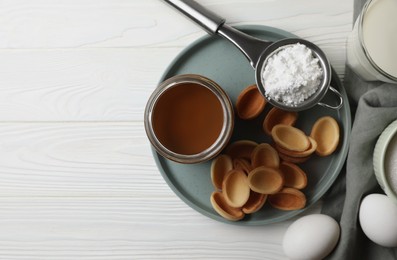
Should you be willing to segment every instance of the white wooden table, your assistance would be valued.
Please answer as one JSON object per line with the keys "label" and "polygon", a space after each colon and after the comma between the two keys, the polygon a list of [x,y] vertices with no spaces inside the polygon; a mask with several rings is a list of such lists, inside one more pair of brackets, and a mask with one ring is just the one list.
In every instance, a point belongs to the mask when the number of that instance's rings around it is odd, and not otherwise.
{"label": "white wooden table", "polygon": [[[281,245],[283,234],[291,221],[260,227],[244,227],[219,223],[202,215],[189,207],[174,194],[163,179],[155,165],[143,125],[143,114],[145,103],[167,66],[180,51],[193,41],[206,34],[203,30],[159,0],[5,0],[0,2],[0,249],[0,259],[245,259],[285,259]],[[197,1],[227,19],[231,25],[254,24],[278,27],[315,42],[326,52],[338,74],[343,80],[345,64],[345,43],[352,26],[353,0],[253,0],[247,1],[199,0]],[[318,211],[319,205],[311,211]]]}

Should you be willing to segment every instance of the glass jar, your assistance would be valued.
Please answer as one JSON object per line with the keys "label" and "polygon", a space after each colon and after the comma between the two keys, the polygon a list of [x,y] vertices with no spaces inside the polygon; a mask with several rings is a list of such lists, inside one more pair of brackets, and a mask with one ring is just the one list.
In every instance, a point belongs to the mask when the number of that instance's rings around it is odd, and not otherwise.
{"label": "glass jar", "polygon": [[357,74],[363,79],[369,81],[374,81],[378,80],[391,83],[397,83],[397,15],[397,2],[394,0],[368,0],[364,6],[354,25],[353,29],[348,37],[347,46],[347,65]]}
{"label": "glass jar", "polygon": [[232,102],[225,91],[215,82],[203,76],[194,74],[185,74],[171,77],[160,84],[151,95],[147,103],[144,115],[145,129],[150,142],[159,154],[168,159],[181,163],[197,163],[206,161],[213,158],[220,153],[227,144],[233,131],[234,121],[234,115]]}

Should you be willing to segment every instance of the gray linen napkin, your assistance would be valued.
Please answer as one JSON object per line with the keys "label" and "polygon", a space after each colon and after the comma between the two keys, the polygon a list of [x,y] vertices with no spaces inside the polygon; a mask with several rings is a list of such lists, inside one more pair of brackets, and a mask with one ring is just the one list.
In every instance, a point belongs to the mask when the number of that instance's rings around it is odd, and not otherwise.
{"label": "gray linen napkin", "polygon": [[[350,145],[345,169],[341,173],[335,183],[325,197],[322,212],[334,218],[340,222],[341,230],[341,235],[339,243],[333,252],[327,259],[333,259],[337,260],[348,259],[356,259],[391,260],[397,259],[397,248],[387,248],[377,245],[369,240],[363,232],[359,224],[358,215],[359,207],[362,199],[367,195],[373,193],[383,193],[375,178],[372,162],[373,151],[377,140],[382,131],[393,121],[397,119],[397,85],[378,82],[366,82],[362,80],[347,67],[345,80],[344,84],[349,97],[352,110],[355,114],[350,141]],[[355,0],[354,11],[354,20],[356,19],[366,0]]]}

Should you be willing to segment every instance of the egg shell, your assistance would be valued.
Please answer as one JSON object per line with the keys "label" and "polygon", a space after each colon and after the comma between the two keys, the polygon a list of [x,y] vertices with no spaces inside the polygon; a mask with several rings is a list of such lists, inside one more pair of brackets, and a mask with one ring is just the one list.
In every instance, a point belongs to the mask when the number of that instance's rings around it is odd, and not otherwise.
{"label": "egg shell", "polygon": [[385,195],[381,194],[370,194],[365,197],[362,201],[360,206],[359,215],[359,219],[361,227],[368,238],[374,242],[382,246],[387,247],[397,247],[397,205],[392,202],[390,198]]}
{"label": "egg shell", "polygon": [[301,259],[310,260],[308,259],[314,260],[321,259],[327,256],[334,248],[339,240],[340,230],[338,223],[332,218],[326,215],[320,214],[314,214],[305,216],[298,219],[289,226],[283,238],[283,246],[284,252],[290,259],[295,260]]}

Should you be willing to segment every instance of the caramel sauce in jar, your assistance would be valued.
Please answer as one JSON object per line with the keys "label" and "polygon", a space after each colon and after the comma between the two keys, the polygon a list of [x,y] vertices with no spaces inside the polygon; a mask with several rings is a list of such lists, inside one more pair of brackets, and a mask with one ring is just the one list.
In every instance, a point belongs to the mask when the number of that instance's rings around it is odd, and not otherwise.
{"label": "caramel sauce in jar", "polygon": [[189,155],[193,154],[197,154],[209,148],[217,139],[221,132],[223,124],[223,110],[220,101],[212,91],[202,85],[191,83],[183,83],[167,90],[157,102],[154,109],[153,116],[153,128],[156,135],[160,142],[170,150],[176,153]]}
{"label": "caramel sauce in jar", "polygon": [[145,112],[145,129],[150,141],[158,153],[167,158],[182,163],[195,163],[205,161],[210,159],[217,155],[226,145],[232,133],[234,121],[233,108],[231,101],[221,87],[211,80],[202,76],[193,74],[186,74],[173,77],[160,84],[149,99]]}

